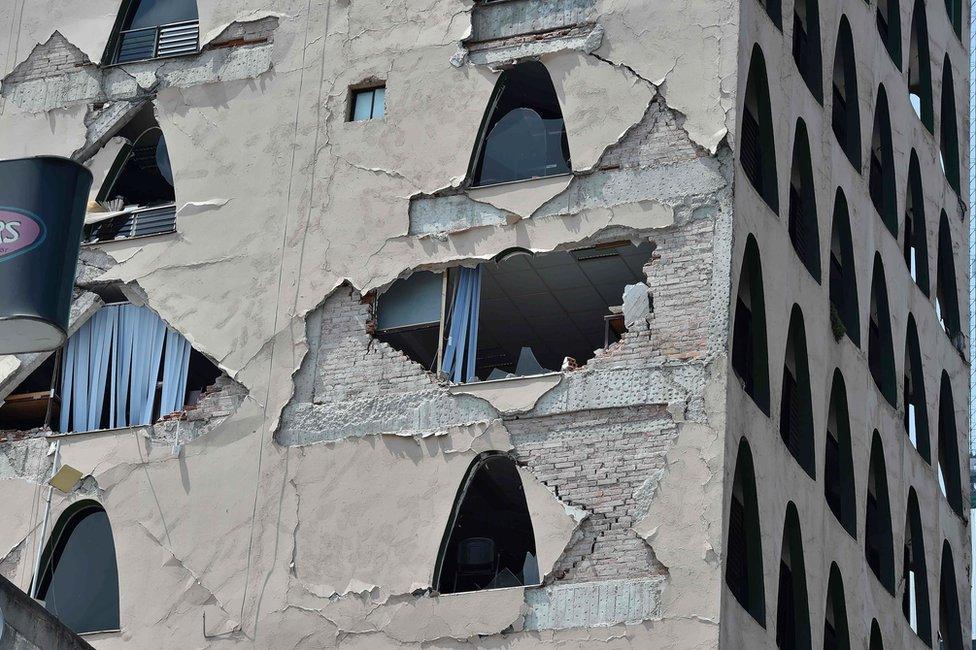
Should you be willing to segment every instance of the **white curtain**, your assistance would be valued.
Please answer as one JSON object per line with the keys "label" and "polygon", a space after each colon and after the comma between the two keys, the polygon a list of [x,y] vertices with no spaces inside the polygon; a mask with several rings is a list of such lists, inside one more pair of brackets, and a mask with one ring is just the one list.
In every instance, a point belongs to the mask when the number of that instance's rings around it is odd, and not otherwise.
{"label": "white curtain", "polygon": [[481,266],[474,268],[461,268],[454,297],[448,341],[445,347],[442,369],[454,383],[465,383],[471,381],[475,376],[479,316],[480,312],[481,277]]}
{"label": "white curtain", "polygon": [[107,420],[109,429],[151,424],[153,415],[164,347],[166,351],[160,412],[164,414],[183,409],[190,350],[189,343],[177,332],[167,327],[158,315],[147,308],[130,305],[113,305],[102,308],[70,338],[66,346],[62,387],[61,432],[103,429],[106,385],[110,382]]}

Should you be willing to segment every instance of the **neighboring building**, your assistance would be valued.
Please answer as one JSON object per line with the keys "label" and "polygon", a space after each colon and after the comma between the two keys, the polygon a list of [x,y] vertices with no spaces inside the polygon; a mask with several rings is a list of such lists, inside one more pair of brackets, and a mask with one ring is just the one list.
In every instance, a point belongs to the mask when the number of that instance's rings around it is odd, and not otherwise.
{"label": "neighboring building", "polygon": [[43,607],[18,589],[5,578],[0,577],[0,650],[90,650],[92,646],[76,634]]}
{"label": "neighboring building", "polygon": [[621,0],[376,0],[334,1],[104,0],[49,2],[0,7],[0,30],[11,37],[0,55],[0,158],[56,152],[86,163],[95,175],[78,269],[69,342],[57,353],[0,357],[0,572],[97,647],[380,647],[438,645],[684,648],[959,648],[970,635],[966,459],[969,385],[967,209],[959,189],[966,174],[968,26],[960,0],[817,0],[665,3]]}

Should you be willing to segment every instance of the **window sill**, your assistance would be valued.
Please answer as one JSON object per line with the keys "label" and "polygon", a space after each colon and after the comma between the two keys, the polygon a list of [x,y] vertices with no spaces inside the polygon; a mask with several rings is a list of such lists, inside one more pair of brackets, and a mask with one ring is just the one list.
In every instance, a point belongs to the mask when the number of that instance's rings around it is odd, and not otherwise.
{"label": "window sill", "polygon": [[467,189],[470,191],[502,187],[521,184],[530,182],[547,181],[552,179],[556,179],[570,177],[574,175],[572,171],[563,173],[540,176],[536,176],[522,179],[477,185],[472,185]]}
{"label": "window sill", "polygon": [[152,427],[154,425],[151,424],[147,425],[138,425],[86,431],[70,432],[65,433],[52,431],[44,436],[49,440],[56,440],[84,436],[104,434],[117,434],[129,432]]}
{"label": "window sill", "polygon": [[532,410],[540,398],[561,383],[564,373],[560,372],[549,372],[543,374],[511,377],[500,379],[462,384],[452,384],[447,388],[452,395],[463,394],[483,399],[500,412],[504,414],[522,413]]}
{"label": "window sill", "polygon": [[161,56],[124,62],[115,62],[107,64],[102,64],[101,69],[123,68],[132,65],[138,65],[148,63],[155,61],[167,61],[175,59],[184,58],[195,57],[202,53],[200,49],[191,53],[183,53],[165,56]]}
{"label": "window sill", "polygon": [[113,239],[100,240],[88,242],[82,242],[81,247],[84,248],[88,248],[129,242],[155,238],[159,238],[170,235],[174,235],[178,232],[175,230],[166,232]]}

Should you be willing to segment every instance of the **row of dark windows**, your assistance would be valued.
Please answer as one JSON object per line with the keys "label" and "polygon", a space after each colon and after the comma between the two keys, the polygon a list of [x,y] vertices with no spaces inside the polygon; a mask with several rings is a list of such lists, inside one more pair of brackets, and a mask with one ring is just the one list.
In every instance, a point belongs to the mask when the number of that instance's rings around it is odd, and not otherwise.
{"label": "row of dark windows", "polygon": [[[765,59],[757,43],[753,48],[746,90],[741,138],[740,157],[747,176],[772,209],[778,213],[775,152]],[[853,37],[847,16],[841,18],[831,79],[830,124],[839,145],[858,173],[863,173],[858,93]],[[869,191],[874,205],[891,232],[897,233],[897,218],[891,133],[887,94],[882,83],[878,88],[867,172]],[[932,133],[934,128],[931,70],[925,26],[924,7],[919,0],[912,31],[912,49],[909,59],[908,99],[925,127]],[[956,194],[960,194],[960,155],[953,80],[950,61],[947,53],[943,61],[939,145],[944,175]],[[808,48],[798,53],[798,42],[794,40],[794,55],[802,76],[818,100],[822,103],[819,42],[813,52]],[[816,11],[816,1],[797,2],[797,10]],[[808,38],[799,15],[796,19],[800,41]]]}
{"label": "row of dark windows", "polygon": [[[909,488],[899,584],[903,615],[913,631],[927,646],[956,650],[964,649],[952,550],[947,539],[942,542],[936,631],[933,639],[932,619],[923,534],[917,493]],[[739,604],[763,627],[767,626],[764,576],[773,574],[764,572],[761,527],[755,470],[750,446],[744,437],[738,447],[729,507],[725,576],[726,585]],[[775,634],[778,648],[811,649],[811,618],[800,519],[795,505],[790,501],[786,507],[776,590]],[[865,514],[865,556],[867,562],[886,590],[895,595],[895,557],[884,457],[880,436],[875,430],[872,443]],[[825,650],[848,650],[852,647],[843,580],[837,564],[832,562],[829,573],[822,625]],[[873,620],[870,633],[870,649],[883,648],[880,627]]]}
{"label": "row of dark windows", "polygon": [[[770,415],[770,387],[762,269],[757,240],[750,234],[746,244],[735,301],[731,359],[733,371],[741,381],[745,391],[765,414]],[[779,429],[783,441],[798,463],[811,478],[816,478],[814,443],[813,409],[804,317],[799,306],[794,304],[791,312],[782,375]],[[868,363],[870,372],[882,395],[894,408],[898,406],[894,352],[883,266],[879,255],[875,254],[868,333]],[[905,357],[902,399],[905,434],[926,462],[931,463],[928,420],[918,332],[914,318],[909,314],[904,351]],[[948,503],[957,514],[963,514],[963,496],[953,395],[948,373],[943,369],[939,395],[937,469]],[[828,448],[825,456],[827,464],[850,456],[846,398],[843,379],[837,370],[834,377],[828,414]],[[848,484],[853,495],[852,470],[848,467],[836,484],[830,471],[825,472],[827,494]],[[835,511],[838,516],[853,535],[853,522]],[[838,441],[838,454],[832,455],[831,439]],[[841,447],[845,437],[848,441],[846,452]]]}
{"label": "row of dark windows", "polygon": [[[754,69],[750,73],[742,121],[740,158],[744,173],[771,208],[778,213],[778,189],[772,128],[764,66],[761,53],[754,49]],[[818,212],[807,129],[803,119],[798,119],[796,124],[789,189],[788,226],[791,243],[803,265],[818,283],[822,282]],[[832,307],[836,330],[845,332],[856,345],[860,345],[856,286],[847,201],[838,188],[834,205],[828,274]],[[904,217],[903,249],[906,266],[913,279],[926,296],[930,295],[926,226],[920,166],[917,154],[913,149],[910,158]],[[888,230],[897,238],[899,227],[895,187],[894,167],[884,90],[879,91],[879,116],[876,125],[883,123],[884,128],[875,128],[877,148],[873,148],[869,186],[872,201]],[[947,215],[943,209],[939,225],[935,305],[939,319],[952,343],[961,350],[963,340],[950,232]]]}

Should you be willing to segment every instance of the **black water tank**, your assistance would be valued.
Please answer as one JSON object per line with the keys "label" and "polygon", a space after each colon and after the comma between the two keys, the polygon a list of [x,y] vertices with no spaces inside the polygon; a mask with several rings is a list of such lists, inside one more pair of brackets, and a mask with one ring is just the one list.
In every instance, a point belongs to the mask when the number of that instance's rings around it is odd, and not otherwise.
{"label": "black water tank", "polygon": [[78,255],[86,207],[92,180],[92,173],[81,164],[66,158],[51,156],[0,161],[0,353],[30,352],[55,349],[65,340]]}

